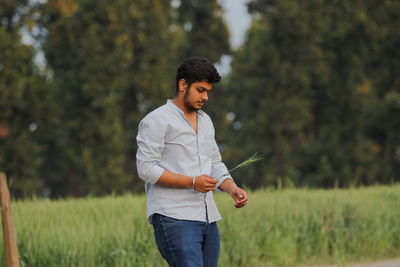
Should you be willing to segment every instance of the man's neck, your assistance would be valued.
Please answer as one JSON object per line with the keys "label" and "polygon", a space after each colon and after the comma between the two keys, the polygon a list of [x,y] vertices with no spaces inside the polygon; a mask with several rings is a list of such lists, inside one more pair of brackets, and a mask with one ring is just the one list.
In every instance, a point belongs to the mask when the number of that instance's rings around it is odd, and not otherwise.
{"label": "man's neck", "polygon": [[177,107],[183,111],[185,116],[192,116],[196,114],[196,111],[189,109],[185,106],[184,101],[182,97],[176,96],[172,101]]}

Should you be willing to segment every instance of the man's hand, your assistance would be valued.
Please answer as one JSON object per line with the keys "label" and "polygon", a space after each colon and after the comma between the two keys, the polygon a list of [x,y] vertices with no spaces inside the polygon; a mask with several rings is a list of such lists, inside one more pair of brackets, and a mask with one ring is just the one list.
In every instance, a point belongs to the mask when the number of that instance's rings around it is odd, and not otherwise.
{"label": "man's hand", "polygon": [[234,204],[236,208],[240,208],[246,205],[248,200],[248,197],[246,191],[238,187],[236,189],[231,192],[230,193],[231,197],[235,200],[235,204]]}
{"label": "man's hand", "polygon": [[218,187],[221,189],[226,192],[228,192],[235,201],[235,204],[234,204],[236,208],[240,208],[246,205],[248,200],[248,197],[246,191],[238,187],[232,179],[227,179]]}
{"label": "man's hand", "polygon": [[204,175],[197,176],[195,179],[194,189],[197,191],[204,193],[214,190],[218,181],[218,180],[208,175],[202,174]]}

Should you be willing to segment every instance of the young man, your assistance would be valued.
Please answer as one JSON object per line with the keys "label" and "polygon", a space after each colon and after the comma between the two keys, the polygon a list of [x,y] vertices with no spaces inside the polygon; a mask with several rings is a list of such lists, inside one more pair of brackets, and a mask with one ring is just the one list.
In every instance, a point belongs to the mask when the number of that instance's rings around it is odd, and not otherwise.
{"label": "young man", "polygon": [[161,255],[165,258],[170,266],[217,266],[220,242],[216,221],[221,219],[212,194],[212,190],[217,189],[227,192],[231,195],[237,208],[243,207],[247,202],[248,198],[246,192],[237,186],[230,175],[222,176],[227,173],[227,168],[221,161],[221,156],[214,135],[214,128],[210,117],[200,109],[208,99],[208,93],[212,88],[212,84],[219,82],[221,78],[215,68],[207,59],[200,57],[194,57],[184,61],[178,69],[176,80],[176,96],[165,104],[147,115],[140,123],[137,138],[138,147],[137,154],[137,166],[139,177],[144,180],[147,196],[147,214],[149,223],[153,225],[156,242]]}

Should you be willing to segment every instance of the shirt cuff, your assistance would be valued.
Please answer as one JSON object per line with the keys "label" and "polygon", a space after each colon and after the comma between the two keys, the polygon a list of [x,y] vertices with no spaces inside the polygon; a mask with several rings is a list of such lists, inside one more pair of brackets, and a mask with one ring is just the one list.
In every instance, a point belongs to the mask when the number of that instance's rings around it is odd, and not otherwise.
{"label": "shirt cuff", "polygon": [[156,184],[158,181],[160,177],[164,171],[164,169],[158,165],[154,164],[149,171],[148,175],[146,176],[148,177],[147,182],[149,182],[151,184]]}

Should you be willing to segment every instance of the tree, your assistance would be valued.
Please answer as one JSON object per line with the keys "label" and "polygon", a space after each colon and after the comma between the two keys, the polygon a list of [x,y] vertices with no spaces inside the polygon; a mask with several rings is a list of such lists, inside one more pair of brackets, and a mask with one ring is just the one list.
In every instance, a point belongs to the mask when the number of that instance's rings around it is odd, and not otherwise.
{"label": "tree", "polygon": [[52,93],[47,83],[45,76],[41,75],[33,62],[35,52],[33,47],[22,43],[20,33],[21,29],[27,25],[27,1],[6,1],[0,5],[0,51],[0,107],[0,166],[10,180],[12,194],[16,197],[31,196],[40,193],[44,182],[41,169],[45,163],[49,129],[57,122],[56,108],[53,104]]}
{"label": "tree", "polygon": [[[380,143],[367,131],[376,98],[381,90],[376,84],[391,83],[398,77],[395,70],[399,60],[398,52],[393,49],[400,39],[394,33],[399,19],[392,13],[400,7],[392,1],[388,1],[375,10],[375,1],[362,2],[322,1],[313,0],[305,1],[286,1],[254,0],[249,3],[249,10],[255,16],[244,46],[236,53],[232,66],[231,87],[233,91],[232,110],[236,115],[233,123],[240,138],[236,138],[250,150],[256,150],[260,147],[268,160],[266,164],[258,169],[256,174],[253,169],[249,181],[250,185],[270,184],[278,177],[289,179],[296,184],[304,184],[321,186],[346,185],[368,183],[377,179],[377,164],[369,164],[378,160]],[[381,131],[393,133],[397,131],[394,126],[381,127]],[[394,149],[390,149],[389,158],[386,162],[393,162]],[[393,94],[390,101],[392,109],[396,98]],[[379,69],[381,74],[378,78],[373,72]],[[389,25],[386,13],[392,14]],[[389,138],[391,144],[397,139]],[[386,44],[382,41],[387,39],[391,40]],[[388,52],[392,57],[384,57]],[[260,180],[260,176],[266,179]]]}
{"label": "tree", "polygon": [[105,1],[64,1],[52,0],[40,6],[41,17],[40,24],[45,31],[43,47],[49,66],[54,73],[53,78],[57,92],[57,100],[63,110],[62,123],[55,133],[56,139],[54,149],[55,155],[49,177],[49,184],[54,196],[63,194],[82,195],[89,193],[98,195],[113,192],[119,193],[133,188],[137,175],[134,167],[136,146],[135,141],[137,125],[143,114],[158,105],[172,87],[173,78],[169,76],[175,53],[171,53],[175,48],[174,34],[170,28],[172,18],[169,14],[170,7],[168,2],[155,0],[151,1],[127,1],[123,0],[111,2]]}
{"label": "tree", "polygon": [[178,16],[178,22],[183,28],[185,33],[184,34],[180,50],[181,50],[180,59],[182,60],[191,56],[202,56],[206,57],[215,63],[219,61],[221,56],[225,54],[230,54],[231,51],[229,41],[229,32],[222,16],[222,9],[219,3],[215,0],[205,0],[201,1],[197,0],[181,0],[180,5],[177,10]]}
{"label": "tree", "polygon": [[374,145],[377,155],[374,161],[371,165],[376,166],[377,180],[382,183],[388,183],[394,181],[399,181],[400,173],[400,134],[399,122],[398,118],[399,110],[400,80],[400,54],[398,48],[400,44],[400,37],[398,33],[398,28],[400,25],[400,3],[397,1],[389,0],[380,2],[371,0],[365,3],[364,7],[368,16],[363,18],[370,23],[365,30],[370,36],[367,44],[370,48],[366,57],[367,62],[365,69],[367,78],[366,81],[375,97],[372,102],[368,114],[367,131],[368,137]]}

